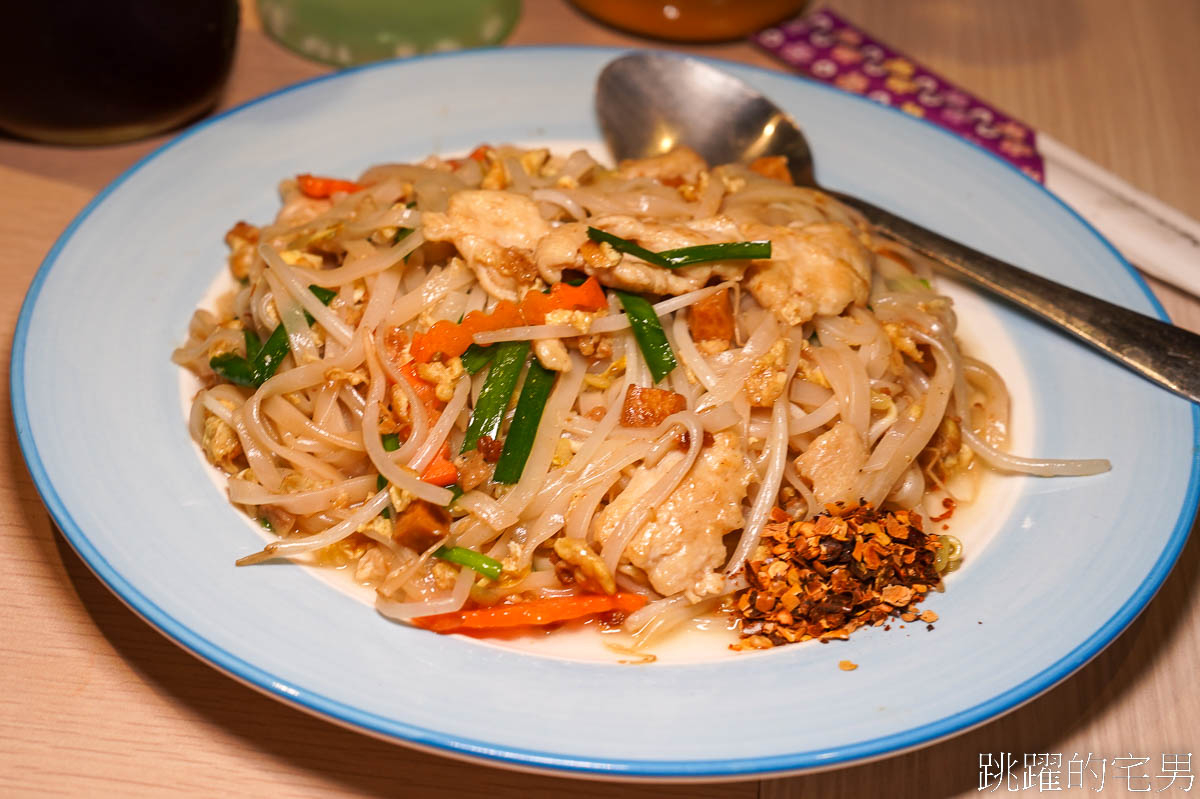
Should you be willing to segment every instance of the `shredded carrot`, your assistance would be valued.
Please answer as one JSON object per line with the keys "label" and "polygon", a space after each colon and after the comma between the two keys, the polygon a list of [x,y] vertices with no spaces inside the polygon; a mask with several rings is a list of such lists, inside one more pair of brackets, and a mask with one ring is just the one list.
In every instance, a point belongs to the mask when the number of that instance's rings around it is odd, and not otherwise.
{"label": "shredded carrot", "polygon": [[613,611],[630,613],[642,607],[647,600],[643,595],[631,593],[619,593],[611,595],[583,595],[538,599],[520,603],[413,618],[412,623],[420,627],[440,633],[492,630],[526,626],[543,626],[555,623]]}
{"label": "shredded carrot", "polygon": [[438,486],[445,487],[455,483],[458,478],[458,471],[450,459],[450,445],[446,442],[420,475],[421,480]]}
{"label": "shredded carrot", "polygon": [[302,174],[297,176],[298,187],[305,196],[316,199],[327,198],[336,192],[345,192],[350,193],[358,191],[363,187],[351,181],[308,174]]}
{"label": "shredded carrot", "polygon": [[566,283],[555,284],[548,295],[535,290],[527,293],[521,303],[521,311],[528,324],[544,324],[547,313],[554,310],[567,310],[598,311],[607,307],[607,301],[599,283],[595,277],[590,277],[579,286],[572,286]]}
{"label": "shredded carrot", "polygon": [[456,170],[460,168],[469,160],[473,160],[484,164],[493,151],[491,145],[481,144],[474,149],[466,158],[460,158],[448,159],[447,163],[451,164],[451,169]]}
{"label": "shredded carrot", "polygon": [[428,412],[435,417],[439,414],[441,402],[436,398],[436,390],[434,385],[420,377],[416,361],[410,361],[402,365],[398,370],[415,392]]}
{"label": "shredded carrot", "polygon": [[470,346],[476,333],[529,324],[544,324],[547,312],[561,309],[570,310],[599,311],[608,306],[601,286],[594,277],[590,277],[578,287],[563,283],[555,284],[548,295],[534,289],[526,294],[519,307],[510,301],[500,301],[490,313],[472,311],[458,324],[445,320],[437,322],[426,332],[413,334],[411,353],[417,362],[427,363],[439,354],[447,358],[459,356]]}
{"label": "shredded carrot", "polygon": [[516,304],[509,301],[500,301],[490,313],[475,311],[468,313],[462,321],[456,324],[446,320],[436,322],[427,332],[414,334],[410,351],[415,360],[424,363],[431,361],[439,353],[448,358],[462,355],[472,343],[473,336],[477,333],[522,325],[524,320]]}

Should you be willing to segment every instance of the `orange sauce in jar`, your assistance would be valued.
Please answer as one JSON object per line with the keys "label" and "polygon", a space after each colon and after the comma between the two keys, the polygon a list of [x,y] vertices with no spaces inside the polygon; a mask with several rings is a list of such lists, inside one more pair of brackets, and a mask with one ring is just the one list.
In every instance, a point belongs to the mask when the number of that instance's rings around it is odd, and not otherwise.
{"label": "orange sauce in jar", "polygon": [[803,10],[808,0],[666,0],[572,0],[577,7],[599,21],[636,34],[665,40],[689,42],[714,42],[741,38]]}

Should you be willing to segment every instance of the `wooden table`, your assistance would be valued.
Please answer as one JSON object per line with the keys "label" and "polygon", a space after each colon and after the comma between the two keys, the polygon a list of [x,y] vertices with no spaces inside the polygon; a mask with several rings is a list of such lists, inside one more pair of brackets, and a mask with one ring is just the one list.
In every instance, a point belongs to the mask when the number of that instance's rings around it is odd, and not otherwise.
{"label": "wooden table", "polygon": [[[883,761],[799,778],[688,786],[619,786],[516,774],[427,755],[350,732],[277,703],[219,674],[169,643],[110,595],[57,533],[31,484],[9,422],[0,427],[4,456],[0,520],[0,631],[0,795],[64,794],[83,795],[353,795],[486,796],[939,797],[977,794],[979,752],[1062,753],[1065,766],[1072,753],[1149,756],[1148,773],[1159,774],[1161,753],[1192,753],[1200,741],[1200,591],[1200,543],[1193,537],[1158,596],[1126,633],[1080,672],[1024,708],[953,740]],[[1194,217],[1200,217],[1200,158],[1197,154],[1200,6],[1193,0],[975,0],[837,1],[831,5],[888,42]],[[56,235],[100,188],[163,139],[107,148],[67,149],[0,139],[0,239],[3,243],[0,326],[6,360],[21,297]],[[229,106],[326,70],[286,52],[264,37],[251,12],[242,31],[235,71],[223,105]],[[555,42],[641,46],[644,42],[602,27],[557,0],[528,0],[511,44]],[[1200,331],[1200,301],[1154,283],[1154,289],[1177,323]],[[746,43],[684,49],[776,68],[778,64]],[[1124,791],[1110,773],[1105,791]]]}

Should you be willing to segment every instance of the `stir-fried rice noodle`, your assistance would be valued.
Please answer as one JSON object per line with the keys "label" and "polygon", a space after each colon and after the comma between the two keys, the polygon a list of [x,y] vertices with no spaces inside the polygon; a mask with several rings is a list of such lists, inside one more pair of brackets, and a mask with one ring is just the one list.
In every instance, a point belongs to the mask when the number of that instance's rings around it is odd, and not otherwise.
{"label": "stir-fried rice noodle", "polygon": [[[875,235],[859,215],[819,192],[790,185],[770,163],[710,167],[686,151],[608,169],[586,154],[483,147],[468,158],[373,166],[353,185],[315,192],[293,179],[281,183],[282,207],[275,221],[259,229],[240,222],[228,235],[235,289],[194,315],[174,359],[200,379],[187,426],[210,462],[228,475],[229,499],[278,537],[239,564],[299,556],[350,569],[358,581],[375,587],[379,613],[401,620],[493,605],[619,591],[647,598],[625,623],[640,644],[707,611],[747,584],[742,569],[772,518],[809,519],[835,502],[920,510],[971,499],[983,468],[1040,475],[1085,475],[1108,469],[1107,461],[1030,458],[1008,454],[1009,399],[1002,376],[983,361],[961,354],[951,300],[937,292],[928,262]],[[671,268],[642,260],[643,253],[769,240],[770,253]],[[542,312],[528,299],[544,291]]]}

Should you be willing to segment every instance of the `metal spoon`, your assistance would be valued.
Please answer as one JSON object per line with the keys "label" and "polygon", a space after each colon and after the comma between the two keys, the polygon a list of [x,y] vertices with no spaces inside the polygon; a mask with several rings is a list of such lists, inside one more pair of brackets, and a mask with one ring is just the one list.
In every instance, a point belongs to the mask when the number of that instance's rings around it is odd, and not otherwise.
{"label": "metal spoon", "polygon": [[[643,52],[620,57],[606,66],[597,81],[596,110],[605,139],[617,159],[659,155],[681,144],[691,147],[713,164],[746,161],[765,155],[784,155],[795,184],[819,188],[814,176],[812,155],[804,136],[790,116],[766,98],[732,76],[699,61],[658,53]],[[1076,336],[1127,367],[1194,402],[1200,403],[1200,336],[1058,284],[952,240],[857,198],[821,189],[861,212],[879,233],[928,256],[959,277],[1000,296]]]}

